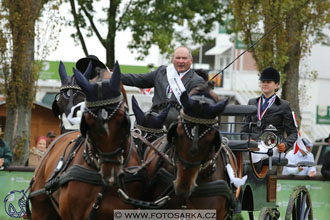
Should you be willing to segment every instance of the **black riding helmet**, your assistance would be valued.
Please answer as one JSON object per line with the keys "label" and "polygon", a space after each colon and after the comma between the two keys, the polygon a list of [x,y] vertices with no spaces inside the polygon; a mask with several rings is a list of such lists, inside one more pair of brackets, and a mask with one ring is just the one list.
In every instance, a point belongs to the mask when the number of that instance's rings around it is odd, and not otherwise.
{"label": "black riding helmet", "polygon": [[279,72],[274,68],[272,67],[268,67],[264,69],[261,73],[259,80],[266,81],[271,81],[280,82],[280,76]]}

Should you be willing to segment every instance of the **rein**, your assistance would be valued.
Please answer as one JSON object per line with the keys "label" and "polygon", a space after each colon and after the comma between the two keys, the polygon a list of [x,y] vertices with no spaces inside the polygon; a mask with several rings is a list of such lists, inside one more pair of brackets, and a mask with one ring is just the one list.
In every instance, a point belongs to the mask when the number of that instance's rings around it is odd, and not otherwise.
{"label": "rein", "polygon": [[174,167],[176,166],[172,163],[172,162],[167,155],[160,151],[155,147],[146,139],[136,132],[134,131],[133,130],[132,135],[133,137],[137,137],[138,138],[145,144],[155,151],[162,159],[170,165]]}

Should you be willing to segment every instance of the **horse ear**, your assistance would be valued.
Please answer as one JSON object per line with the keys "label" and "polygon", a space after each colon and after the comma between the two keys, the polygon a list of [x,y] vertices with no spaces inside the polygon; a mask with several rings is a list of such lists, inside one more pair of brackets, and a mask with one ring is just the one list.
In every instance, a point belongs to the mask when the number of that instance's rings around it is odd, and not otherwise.
{"label": "horse ear", "polygon": [[85,139],[86,137],[87,132],[89,129],[89,125],[86,123],[84,114],[83,113],[80,124],[80,130],[81,134]]}
{"label": "horse ear", "polygon": [[214,104],[210,104],[209,107],[210,112],[212,115],[212,116],[216,117],[218,115],[223,111],[225,107],[228,103],[228,99],[229,100],[227,97],[226,99],[220,102]]}
{"label": "horse ear", "polygon": [[187,109],[194,106],[197,101],[191,99],[186,91],[185,91],[181,94],[180,99],[181,103],[185,110],[186,109]]}
{"label": "horse ear", "polygon": [[168,130],[167,135],[167,141],[170,143],[172,143],[173,138],[177,135],[176,128],[177,130],[178,123],[179,122],[175,121],[171,123]]}
{"label": "horse ear", "polygon": [[157,120],[159,124],[164,124],[164,123],[166,119],[171,106],[169,104],[166,109],[165,109],[157,116],[156,120]]}
{"label": "horse ear", "polygon": [[80,71],[74,68],[73,69],[74,75],[78,85],[83,90],[85,94],[89,94],[92,89],[92,86],[86,78],[82,75]]}
{"label": "horse ear", "polygon": [[59,74],[61,79],[61,83],[62,85],[66,85],[68,80],[68,78],[66,70],[64,65],[62,61],[60,61],[59,66]]}
{"label": "horse ear", "polygon": [[54,99],[53,103],[52,104],[52,111],[55,117],[58,118],[60,114],[61,114],[56,100]]}
{"label": "horse ear", "polygon": [[88,66],[83,75],[89,80],[91,77],[93,72],[92,67],[93,67],[92,62],[93,61],[89,61],[89,62]]}
{"label": "horse ear", "polygon": [[120,93],[120,89],[121,75],[120,67],[118,63],[118,61],[116,61],[111,79],[109,81],[110,88],[112,92],[116,94],[117,92],[119,97]]}
{"label": "horse ear", "polygon": [[137,123],[137,124],[142,125],[144,116],[145,116],[144,112],[141,110],[135,97],[134,96],[133,94],[132,99],[132,107]]}

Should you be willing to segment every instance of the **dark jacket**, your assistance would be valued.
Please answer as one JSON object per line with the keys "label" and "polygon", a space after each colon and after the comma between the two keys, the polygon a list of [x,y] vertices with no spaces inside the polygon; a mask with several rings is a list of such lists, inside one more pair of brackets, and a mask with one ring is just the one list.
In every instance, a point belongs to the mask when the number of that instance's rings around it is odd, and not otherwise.
{"label": "dark jacket", "polygon": [[4,165],[2,166],[6,167],[9,166],[12,160],[12,154],[8,144],[2,139],[0,137],[0,158],[4,158]]}
{"label": "dark jacket", "polygon": [[324,156],[323,158],[321,172],[323,176],[326,180],[330,180],[330,151],[328,151]]}
{"label": "dark jacket", "polygon": [[[276,97],[275,101],[271,107],[266,111],[261,120],[261,127],[252,126],[252,131],[251,138],[257,140],[267,126],[271,124],[276,127],[277,130],[276,135],[285,143],[286,147],[286,151],[290,149],[293,145],[297,139],[297,129],[295,126],[292,114],[292,111],[288,102],[280,98]],[[244,122],[257,122],[258,120],[257,114],[252,116],[247,116],[244,118]],[[257,97],[259,98],[254,98],[249,100],[248,105],[254,105],[258,107],[258,102],[261,97]],[[248,133],[248,124],[243,124],[241,132]],[[248,135],[242,135],[242,139],[247,139]],[[284,140],[284,133],[286,132],[287,137]]]}
{"label": "dark jacket", "polygon": [[[178,102],[173,93],[169,99],[167,96],[167,94],[169,83],[167,79],[166,66],[161,66],[156,70],[148,73],[142,74],[122,74],[121,80],[124,85],[137,87],[140,88],[150,88],[154,87],[154,95],[152,99],[152,109],[158,112],[162,111],[163,109],[167,107],[168,103],[172,103],[172,107],[178,104]],[[182,79],[182,82],[186,89],[188,93],[197,86],[201,85],[205,82],[203,78],[198,75],[195,71],[191,69],[190,71],[186,73]],[[169,113],[165,124],[168,125],[172,120],[177,118],[178,112],[176,108],[171,108]]]}

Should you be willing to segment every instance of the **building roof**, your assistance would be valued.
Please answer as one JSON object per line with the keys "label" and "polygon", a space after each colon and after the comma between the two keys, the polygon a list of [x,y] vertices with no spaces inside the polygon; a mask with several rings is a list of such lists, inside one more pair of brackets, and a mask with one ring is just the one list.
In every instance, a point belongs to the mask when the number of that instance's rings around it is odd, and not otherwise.
{"label": "building roof", "polygon": [[[41,102],[37,101],[36,102],[35,100],[34,105],[37,105],[47,109],[52,110],[51,106],[49,106]],[[6,101],[0,101],[0,105],[2,105],[6,104]]]}
{"label": "building roof", "polygon": [[204,53],[206,54],[204,55],[220,55],[232,48],[232,45],[217,45]]}

